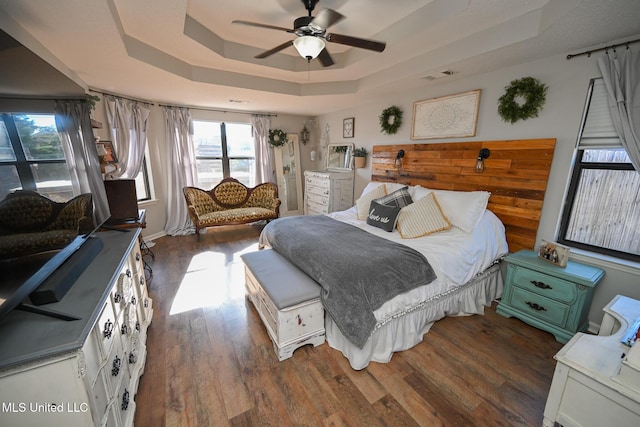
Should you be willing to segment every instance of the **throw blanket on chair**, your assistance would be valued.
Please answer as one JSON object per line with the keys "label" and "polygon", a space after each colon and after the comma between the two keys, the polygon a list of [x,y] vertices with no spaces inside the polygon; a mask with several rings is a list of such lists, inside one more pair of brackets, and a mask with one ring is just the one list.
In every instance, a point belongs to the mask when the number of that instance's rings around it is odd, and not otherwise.
{"label": "throw blanket on chair", "polygon": [[321,299],[325,309],[336,323],[345,337],[361,349],[375,328],[376,320],[373,312],[395,296],[431,282],[437,277],[424,256],[411,248],[371,234],[358,228],[323,215],[278,218],[265,226],[260,238],[260,247],[270,246],[322,286]]}

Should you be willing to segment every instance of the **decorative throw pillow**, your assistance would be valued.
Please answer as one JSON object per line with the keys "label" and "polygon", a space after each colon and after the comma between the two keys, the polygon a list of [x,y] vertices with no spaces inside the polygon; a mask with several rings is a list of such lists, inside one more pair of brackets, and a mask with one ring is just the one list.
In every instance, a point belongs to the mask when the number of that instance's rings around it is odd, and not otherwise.
{"label": "decorative throw pillow", "polygon": [[401,210],[398,216],[398,230],[402,238],[406,239],[420,237],[437,232],[449,229],[452,226],[444,215],[433,192],[428,195]]}
{"label": "decorative throw pillow", "polygon": [[369,181],[361,193],[363,195],[375,189],[381,185],[385,185],[385,194],[388,194],[407,185],[391,182],[373,181]]}
{"label": "decorative throw pillow", "polygon": [[411,204],[413,200],[410,194],[409,195],[408,187],[405,186],[383,197],[374,200],[377,202],[384,205],[394,206],[402,208]]}
{"label": "decorative throw pillow", "polygon": [[416,201],[423,196],[432,193],[435,195],[443,213],[453,226],[467,233],[471,233],[476,224],[480,221],[486,209],[490,193],[486,191],[457,191],[430,189],[422,187],[418,187],[415,194]]}
{"label": "decorative throw pillow", "polygon": [[372,200],[377,199],[386,195],[386,188],[384,184],[382,184],[368,192],[362,194],[362,195],[356,202],[357,212],[357,216],[359,220],[363,221],[367,219],[368,211]]}
{"label": "decorative throw pillow", "polygon": [[380,228],[388,232],[392,232],[396,226],[398,216],[401,208],[394,206],[386,205],[378,203],[375,200],[371,202],[369,212],[367,218],[367,224]]}

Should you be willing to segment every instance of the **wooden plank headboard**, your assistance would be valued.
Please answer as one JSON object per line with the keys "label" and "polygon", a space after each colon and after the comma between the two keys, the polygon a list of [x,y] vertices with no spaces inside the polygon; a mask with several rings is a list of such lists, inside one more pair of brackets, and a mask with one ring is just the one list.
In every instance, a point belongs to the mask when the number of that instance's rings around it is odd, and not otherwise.
{"label": "wooden plank headboard", "polygon": [[[487,207],[496,214],[505,225],[510,252],[515,252],[521,249],[534,249],[536,245],[536,236],[556,141],[555,139],[532,139],[526,140],[482,141],[428,144],[384,145],[374,146],[372,154],[372,181],[397,182],[412,185],[420,185],[427,188],[461,191],[485,190],[492,193]],[[485,173],[476,173],[474,169],[479,150],[487,147],[491,152],[490,157],[485,160]],[[405,151],[402,168],[398,169],[394,166],[396,155],[400,149]]]}

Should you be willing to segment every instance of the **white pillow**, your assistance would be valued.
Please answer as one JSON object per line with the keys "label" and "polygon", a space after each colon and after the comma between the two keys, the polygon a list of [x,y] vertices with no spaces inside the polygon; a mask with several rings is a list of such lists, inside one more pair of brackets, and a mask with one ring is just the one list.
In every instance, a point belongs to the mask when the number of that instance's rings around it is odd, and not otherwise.
{"label": "white pillow", "polygon": [[[363,192],[361,197],[356,201],[357,215],[358,219],[364,221],[366,220],[369,212],[370,205],[372,200],[385,196],[387,193],[385,184],[375,183],[369,183]],[[369,188],[371,184],[377,184],[376,186],[372,186]]]}
{"label": "white pillow", "polygon": [[452,225],[467,233],[471,233],[476,224],[479,222],[486,208],[491,193],[484,191],[472,191],[468,192],[430,189],[417,186],[415,193],[414,202],[432,192],[433,192],[441,208],[443,213]]}
{"label": "white pillow", "polygon": [[450,229],[451,225],[445,216],[444,216],[436,198],[432,192],[423,197],[419,200],[401,209],[397,221],[397,228],[402,238],[406,239],[420,237],[437,232]]}
{"label": "white pillow", "polygon": [[371,181],[367,185],[362,192],[361,197],[368,193],[369,191],[374,190],[380,186],[384,184],[386,191],[386,195],[392,193],[397,190],[407,185],[403,184],[399,184],[396,182],[390,182]]}

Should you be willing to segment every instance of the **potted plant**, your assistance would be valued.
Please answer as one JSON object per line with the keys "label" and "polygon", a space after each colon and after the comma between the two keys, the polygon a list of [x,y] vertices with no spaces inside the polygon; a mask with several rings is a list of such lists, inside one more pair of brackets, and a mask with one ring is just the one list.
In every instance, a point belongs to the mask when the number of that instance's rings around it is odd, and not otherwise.
{"label": "potted plant", "polygon": [[355,148],[353,153],[354,159],[354,164],[356,168],[364,168],[366,163],[366,158],[368,154],[368,151],[363,147],[358,147],[360,148]]}

